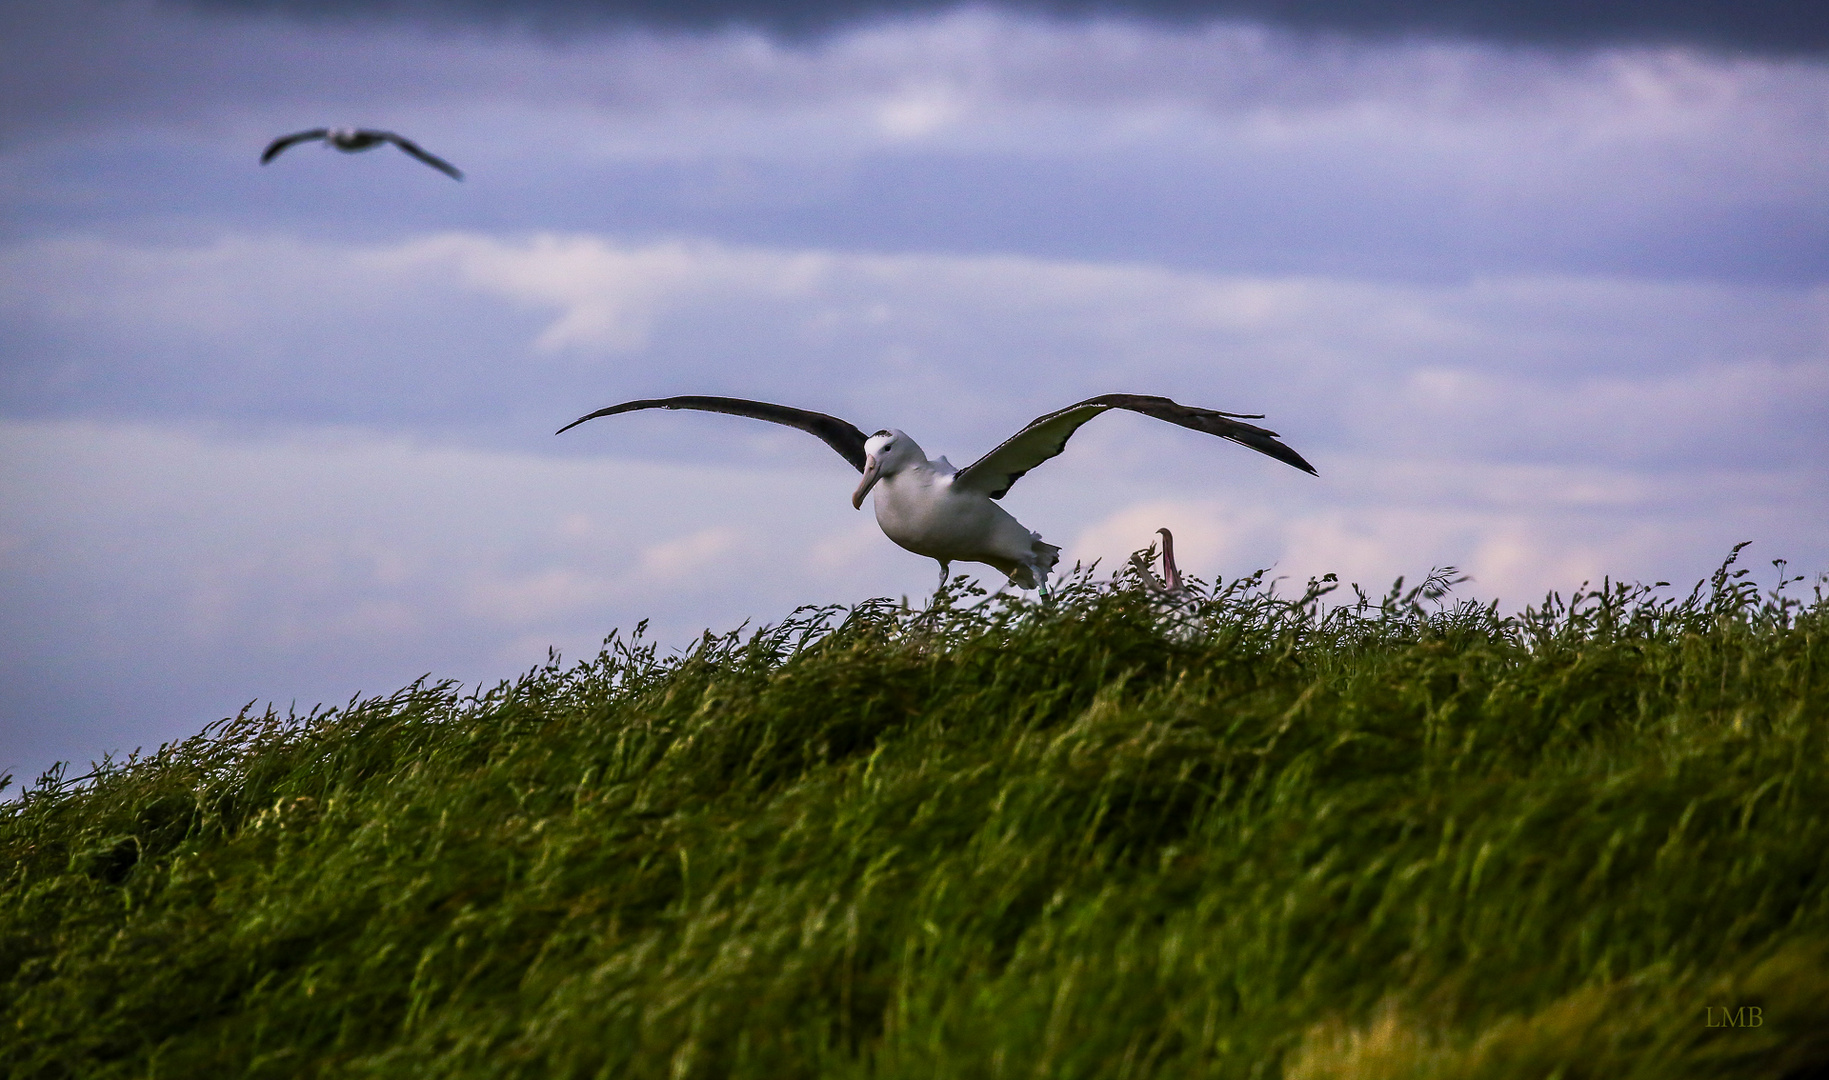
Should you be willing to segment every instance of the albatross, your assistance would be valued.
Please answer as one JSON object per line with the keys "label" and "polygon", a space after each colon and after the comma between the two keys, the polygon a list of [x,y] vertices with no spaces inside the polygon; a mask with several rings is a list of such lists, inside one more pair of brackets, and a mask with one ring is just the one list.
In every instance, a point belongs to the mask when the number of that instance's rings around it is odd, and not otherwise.
{"label": "albatross", "polygon": [[429,153],[410,140],[392,132],[366,129],[336,128],[317,128],[276,138],[261,155],[260,164],[265,165],[291,146],[305,141],[322,140],[328,145],[347,153],[364,151],[385,143],[391,143],[409,155],[457,180],[462,180],[462,173],[455,166]]}
{"label": "albatross", "polygon": [[592,419],[647,409],[696,410],[741,416],[797,428],[819,437],[863,475],[851,498],[855,509],[875,490],[874,511],[881,530],[901,548],[938,561],[942,587],[954,561],[985,563],[1008,576],[1010,583],[1047,594],[1047,581],[1061,550],[1025,527],[998,504],[1016,481],[1036,466],[1061,453],[1074,432],[1095,417],[1113,409],[1128,410],[1230,440],[1314,475],[1317,470],[1269,430],[1243,421],[1263,418],[1261,414],[1236,414],[1183,405],[1161,396],[1109,394],[1090,398],[1037,418],[967,468],[957,470],[944,456],[930,460],[916,442],[900,429],[882,429],[868,436],[850,422],[822,413],[769,403],[727,397],[686,396],[628,401],[592,412],[560,428],[558,434]]}
{"label": "albatross", "polygon": [[1166,526],[1157,530],[1162,539],[1162,558],[1164,570],[1165,592],[1178,598],[1185,598],[1188,594],[1182,583],[1175,560],[1172,533]]}
{"label": "albatross", "polygon": [[1161,554],[1164,581],[1160,584],[1156,581],[1142,553],[1133,554],[1132,561],[1142,581],[1150,588],[1175,602],[1184,603],[1194,598],[1193,594],[1184,586],[1175,561],[1172,532],[1164,526],[1156,531],[1162,537]]}

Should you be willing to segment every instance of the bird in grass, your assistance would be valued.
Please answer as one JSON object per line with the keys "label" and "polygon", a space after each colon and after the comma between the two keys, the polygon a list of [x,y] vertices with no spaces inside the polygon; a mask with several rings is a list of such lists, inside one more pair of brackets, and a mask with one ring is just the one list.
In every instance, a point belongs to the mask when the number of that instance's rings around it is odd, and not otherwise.
{"label": "bird in grass", "polygon": [[1146,576],[1146,580],[1171,600],[1178,602],[1186,602],[1194,598],[1192,593],[1184,586],[1175,560],[1173,535],[1166,526],[1157,530],[1162,539],[1162,557],[1164,584],[1157,587],[1153,578]]}
{"label": "bird in grass", "polygon": [[412,141],[392,132],[366,129],[336,128],[317,128],[277,138],[263,152],[259,163],[265,165],[291,146],[302,142],[320,140],[330,146],[347,153],[366,151],[384,143],[391,143],[407,154],[457,180],[463,179],[461,171],[448,162],[424,150]]}
{"label": "bird in grass", "polygon": [[1140,580],[1149,588],[1176,602],[1185,602],[1193,599],[1193,593],[1184,586],[1175,560],[1172,533],[1167,527],[1156,530],[1162,539],[1161,554],[1163,569],[1163,582],[1158,582],[1150,568],[1150,562],[1142,551],[1132,554],[1132,564]]}
{"label": "bird in grass", "polygon": [[882,429],[868,436],[851,423],[829,415],[781,405],[726,397],[688,396],[628,401],[589,413],[560,429],[560,433],[592,419],[646,409],[695,410],[742,416],[797,428],[819,437],[863,475],[851,498],[855,509],[875,489],[875,513],[882,531],[901,548],[937,560],[943,587],[954,561],[990,564],[1021,588],[1047,590],[1047,581],[1061,550],[1022,525],[997,503],[1017,480],[1037,465],[1061,453],[1074,431],[1093,418],[1112,409],[1128,410],[1231,440],[1314,475],[1315,469],[1271,431],[1245,422],[1261,415],[1225,413],[1179,404],[1165,397],[1107,393],[1039,417],[970,466],[958,470],[944,457],[930,460],[916,442],[900,429]]}
{"label": "bird in grass", "polygon": [[1165,591],[1172,595],[1185,596],[1186,592],[1181,580],[1175,560],[1172,533],[1166,526],[1157,530],[1163,541],[1162,556],[1165,585]]}

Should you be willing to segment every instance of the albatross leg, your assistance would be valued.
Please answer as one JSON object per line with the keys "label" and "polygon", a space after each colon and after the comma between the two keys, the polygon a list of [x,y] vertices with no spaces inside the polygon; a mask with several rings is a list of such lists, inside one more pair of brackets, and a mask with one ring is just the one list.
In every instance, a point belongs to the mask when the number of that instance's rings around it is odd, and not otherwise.
{"label": "albatross leg", "polygon": [[947,584],[950,574],[950,560],[936,560],[940,562],[940,570],[939,585],[937,591],[943,591]]}
{"label": "albatross leg", "polygon": [[1028,564],[1037,590],[1041,599],[1047,601],[1054,599],[1049,584],[1050,567],[1038,558]]}

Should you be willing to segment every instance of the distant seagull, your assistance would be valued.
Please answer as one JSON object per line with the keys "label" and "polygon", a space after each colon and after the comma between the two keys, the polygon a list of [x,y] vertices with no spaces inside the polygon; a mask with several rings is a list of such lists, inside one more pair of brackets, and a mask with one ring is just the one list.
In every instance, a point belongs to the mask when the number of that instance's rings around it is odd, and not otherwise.
{"label": "distant seagull", "polygon": [[455,166],[427,152],[411,141],[392,132],[363,129],[335,128],[319,128],[293,134],[276,139],[267,147],[260,159],[262,166],[267,164],[285,150],[300,142],[321,140],[341,151],[351,153],[368,150],[384,143],[392,143],[404,152],[455,179],[462,180],[462,173]]}
{"label": "distant seagull", "polygon": [[956,469],[944,457],[930,461],[913,439],[898,429],[884,429],[866,437],[858,427],[830,415],[773,404],[725,397],[689,396],[629,401],[593,412],[560,429],[560,433],[593,418],[653,408],[698,410],[742,416],[798,428],[819,437],[864,475],[851,498],[855,509],[879,483],[874,510],[882,531],[900,547],[940,562],[940,584],[946,583],[952,561],[980,562],[995,567],[1020,587],[1043,590],[1061,550],[1023,526],[996,503],[1031,468],[1061,453],[1073,433],[1090,419],[1110,409],[1126,409],[1237,442],[1314,475],[1315,469],[1271,431],[1240,421],[1262,417],[1255,414],[1232,414],[1181,405],[1163,397],[1108,393],[1040,417],[966,469]]}

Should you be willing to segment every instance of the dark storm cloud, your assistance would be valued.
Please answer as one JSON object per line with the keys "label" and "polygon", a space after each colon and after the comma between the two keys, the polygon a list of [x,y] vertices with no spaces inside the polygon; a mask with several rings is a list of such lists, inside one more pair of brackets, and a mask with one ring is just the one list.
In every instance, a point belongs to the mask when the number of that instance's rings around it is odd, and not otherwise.
{"label": "dark storm cloud", "polygon": [[1357,0],[1012,0],[982,5],[952,0],[451,0],[191,0],[192,6],[205,10],[282,14],[308,18],[373,18],[525,29],[562,34],[605,28],[649,27],[687,30],[747,26],[796,37],[873,19],[944,11],[967,6],[986,6],[1056,18],[1113,17],[1188,24],[1220,20],[1256,22],[1292,30],[1374,38],[1433,37],[1552,47],[1669,44],[1768,54],[1808,54],[1829,51],[1829,6],[1792,0],[1632,0],[1605,4],[1587,0],[1400,0],[1375,4]]}

